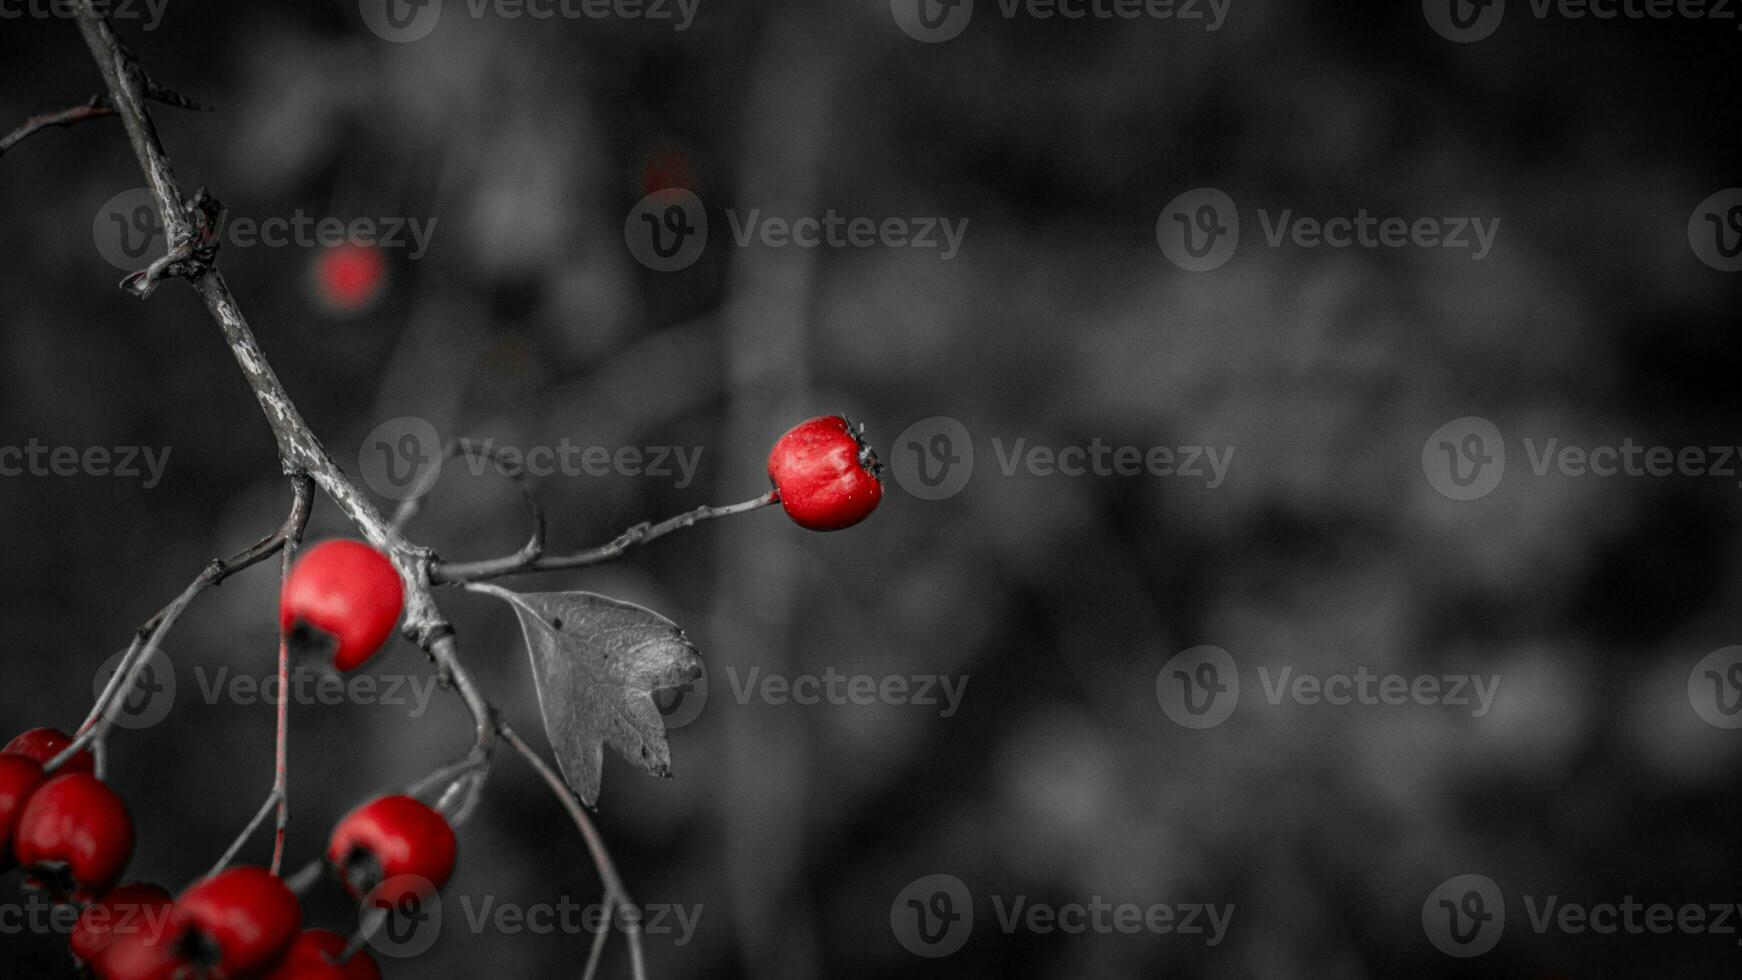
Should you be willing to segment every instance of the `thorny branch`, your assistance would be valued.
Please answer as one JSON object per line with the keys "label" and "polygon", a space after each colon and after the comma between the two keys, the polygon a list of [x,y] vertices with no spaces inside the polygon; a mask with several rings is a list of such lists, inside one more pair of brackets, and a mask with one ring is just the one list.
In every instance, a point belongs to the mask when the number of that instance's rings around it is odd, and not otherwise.
{"label": "thorny branch", "polygon": [[[477,802],[498,737],[527,759],[563,805],[584,838],[605,889],[607,909],[635,909],[602,839],[579,801],[557,773],[504,722],[461,662],[454,632],[433,598],[433,586],[465,583],[514,573],[576,568],[616,559],[632,548],[699,522],[768,506],[779,499],[774,492],[726,507],[702,507],[656,524],[638,524],[604,546],[566,555],[544,556],[545,528],[543,512],[522,471],[503,465],[524,491],[534,524],[530,540],[514,555],[479,562],[442,563],[432,550],[407,542],[398,532],[419,506],[409,502],[390,523],[349,479],[309,427],[268,362],[216,263],[218,204],[201,188],[192,199],[185,198],[147,107],[149,100],[202,111],[206,108],[153,83],[90,0],[83,0],[78,25],[108,90],[79,107],[34,117],[0,140],[0,154],[45,128],[112,116],[120,118],[162,220],[168,243],[167,255],[122,282],[123,288],[144,299],[166,278],[187,278],[218,324],[274,435],[281,465],[295,493],[290,514],[279,529],[231,559],[212,561],[175,600],[143,624],[71,745],[44,767],[52,771],[89,745],[102,772],[105,740],[119,701],[131,689],[173,625],[198,595],[234,574],[282,552],[281,575],[286,573],[308,523],[316,487],[333,501],[370,544],[389,556],[403,583],[407,601],[402,631],[434,660],[441,685],[455,689],[474,718],[474,744],[464,756],[417,784],[414,793],[442,789],[438,805],[454,824],[462,823]],[[272,871],[281,871],[287,818],[287,698],[279,699],[274,785],[256,815],[220,858],[212,874],[227,866],[274,809],[277,815]],[[626,928],[634,977],[644,980],[645,969],[638,927],[632,917]],[[289,879],[298,891],[310,884],[318,862]],[[585,976],[597,970],[604,933],[591,947]],[[278,663],[281,688],[287,683],[288,651],[281,642]]]}

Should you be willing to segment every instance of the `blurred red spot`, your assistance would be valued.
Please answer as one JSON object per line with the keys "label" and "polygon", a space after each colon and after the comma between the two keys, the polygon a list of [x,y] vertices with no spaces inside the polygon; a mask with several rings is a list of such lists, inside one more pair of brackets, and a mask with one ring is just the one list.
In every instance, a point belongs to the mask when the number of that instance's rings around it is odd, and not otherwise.
{"label": "blurred red spot", "polygon": [[355,312],[374,302],[383,290],[386,277],[386,261],[380,249],[370,246],[348,244],[322,250],[316,261],[314,280],[319,300],[332,312]]}
{"label": "blurred red spot", "polygon": [[643,191],[647,195],[666,188],[680,188],[695,191],[695,180],[692,164],[687,154],[677,149],[660,149],[649,155],[643,166],[641,178]]}

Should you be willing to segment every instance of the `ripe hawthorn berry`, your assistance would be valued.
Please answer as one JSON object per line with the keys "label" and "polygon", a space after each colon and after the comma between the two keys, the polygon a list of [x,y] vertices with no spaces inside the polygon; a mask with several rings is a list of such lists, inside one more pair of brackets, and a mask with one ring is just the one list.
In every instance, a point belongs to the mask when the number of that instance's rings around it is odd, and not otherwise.
{"label": "ripe hawthorn berry", "polygon": [[[410,881],[428,881],[428,888],[439,889],[451,876],[456,862],[456,838],[445,817],[424,803],[406,795],[392,795],[376,799],[356,809],[340,821],[331,838],[327,858],[345,890],[357,899],[368,895],[384,882],[404,876]],[[377,895],[377,899],[395,904],[407,898],[423,899],[429,897],[408,887],[406,895]]]}
{"label": "ripe hawthorn berry", "polygon": [[146,939],[161,939],[167,934],[169,912],[174,901],[168,891],[154,884],[131,882],[118,885],[81,912],[70,935],[71,952],[79,962],[99,972],[105,953],[124,937],[141,935]]}
{"label": "ripe hawthorn berry", "polygon": [[826,531],[845,528],[864,520],[876,508],[882,497],[881,466],[875,453],[848,419],[841,416],[822,416],[799,424],[778,439],[768,459],[768,473],[784,509],[796,524],[810,530]]}
{"label": "ripe hawthorn berry", "polygon": [[381,980],[382,974],[378,965],[366,950],[357,950],[347,961],[339,961],[349,942],[347,938],[329,930],[311,929],[299,933],[277,964],[264,976],[264,980]]}
{"label": "ripe hawthorn berry", "polygon": [[9,870],[14,864],[14,837],[22,812],[34,792],[46,778],[39,763],[24,755],[0,754],[0,871]]}
{"label": "ripe hawthorn berry", "polygon": [[[45,766],[74,742],[73,738],[60,730],[49,727],[37,727],[22,733],[15,737],[0,750],[0,754],[16,754],[26,756]],[[94,772],[95,767],[94,758],[88,750],[81,750],[60,767],[56,772]]]}
{"label": "ripe hawthorn berry", "polygon": [[228,869],[191,886],[176,901],[170,914],[173,954],[192,976],[249,977],[269,967],[287,950],[301,926],[302,912],[297,898],[278,877],[259,867],[241,866]]}
{"label": "ripe hawthorn berry", "polygon": [[89,773],[56,774],[36,788],[19,816],[14,835],[14,852],[19,863],[25,867],[29,884],[49,891],[56,898],[87,902],[109,889],[119,880],[131,857],[135,843],[132,820],[120,795]]}
{"label": "ripe hawthorn berry", "polygon": [[403,609],[403,588],[397,571],[385,555],[362,541],[340,539],[316,544],[297,559],[285,581],[281,596],[281,629],[291,638],[310,631],[328,636],[335,644],[334,663],[340,671],[350,671],[361,665],[387,641]]}
{"label": "ripe hawthorn berry", "polygon": [[380,248],[353,243],[347,243],[322,250],[316,258],[313,276],[317,296],[327,309],[335,313],[352,313],[360,311],[371,305],[382,293],[387,277],[387,262]]}

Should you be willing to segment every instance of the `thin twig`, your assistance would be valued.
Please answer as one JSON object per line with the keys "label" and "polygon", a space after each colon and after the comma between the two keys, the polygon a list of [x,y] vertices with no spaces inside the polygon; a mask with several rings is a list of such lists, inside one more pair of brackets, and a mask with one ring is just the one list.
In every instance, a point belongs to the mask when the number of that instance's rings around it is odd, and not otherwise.
{"label": "thin twig", "polygon": [[0,139],[0,157],[24,140],[47,128],[56,127],[66,128],[91,119],[113,117],[116,113],[102,96],[93,96],[87,103],[66,109],[37,115],[29,118],[20,126]]}
{"label": "thin twig", "polygon": [[[634,903],[626,890],[604,843],[579,800],[557,772],[553,769],[504,722],[497,726],[502,739],[533,767],[567,811],[584,838],[605,890],[607,905],[634,908]],[[638,924],[629,924],[624,930],[630,948],[632,971],[635,980],[645,980],[646,976]],[[606,919],[612,921],[614,910]]]}
{"label": "thin twig", "polygon": [[703,506],[655,524],[645,522],[632,527],[607,544],[571,554],[537,557],[529,560],[520,555],[473,562],[433,562],[430,568],[431,581],[439,585],[471,583],[513,574],[579,568],[616,560],[633,548],[648,543],[676,530],[693,526],[704,521],[748,512],[779,502],[778,492],[772,490],[758,498],[727,506]]}
{"label": "thin twig", "polygon": [[[529,512],[532,530],[527,542],[515,556],[519,561],[530,562],[542,556],[546,539],[546,524],[542,504],[523,467],[506,459],[497,447],[487,444],[478,444],[466,439],[450,440],[443,449],[442,459],[444,463],[462,452],[481,456],[494,463],[502,473],[513,479],[520,490]],[[431,471],[426,483],[420,486],[402,502],[390,521],[395,532],[402,532],[405,526],[421,511],[423,499],[431,490],[443,467],[437,467]]]}
{"label": "thin twig", "polygon": [[235,839],[205,877],[209,878],[214,877],[227,868],[253,833],[265,820],[278,804],[279,797],[276,787],[242,832]]}

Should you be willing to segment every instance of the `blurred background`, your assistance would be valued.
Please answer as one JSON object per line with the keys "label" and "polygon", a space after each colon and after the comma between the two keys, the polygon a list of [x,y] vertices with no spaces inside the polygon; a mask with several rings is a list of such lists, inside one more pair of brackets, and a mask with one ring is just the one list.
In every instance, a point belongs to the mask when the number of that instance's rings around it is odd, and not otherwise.
{"label": "blurred background", "polygon": [[[1689,683],[1703,657],[1742,641],[1737,477],[1537,474],[1524,445],[1737,445],[1741,281],[1689,236],[1703,202],[1738,183],[1735,21],[1570,18],[1515,2],[1491,36],[1454,43],[1428,6],[1234,1],[1223,21],[1048,17],[982,0],[958,36],[928,38],[898,2],[699,4],[684,29],[633,5],[540,19],[462,0],[385,12],[374,0],[239,4],[174,0],[115,21],[154,79],[216,111],[154,110],[184,188],[210,187],[234,227],[302,216],[423,227],[423,244],[226,243],[219,261],[276,370],[332,452],[353,475],[405,419],[506,446],[677,449],[697,462],[690,478],[642,465],[540,478],[555,550],[598,545],[632,523],[758,495],[772,440],[813,414],[849,414],[891,465],[882,509],[851,531],[809,534],[769,509],[687,530],[602,568],[506,580],[520,590],[587,589],[648,605],[686,627],[708,664],[708,686],[667,701],[674,779],[653,779],[608,753],[597,821],[636,900],[693,916],[693,929],[644,936],[652,977],[1734,975],[1734,935],[1537,932],[1525,902],[1726,904],[1742,900],[1735,830],[1742,735],[1705,720]],[[36,134],[0,157],[0,447],[149,447],[161,473],[0,476],[0,733],[79,724],[110,656],[213,557],[235,552],[281,523],[290,497],[259,409],[197,296],[173,281],[143,304],[114,287],[152,254],[135,248],[138,167],[114,119]],[[273,671],[276,574],[261,567],[203,596],[164,643],[177,685],[160,721],[114,733],[110,778],[133,807],[141,845],[128,876],[180,888],[208,868],[261,803],[271,783],[273,708],[222,685]],[[388,977],[579,976],[591,935],[507,928],[478,909],[598,902],[599,885],[581,838],[529,768],[504,754],[470,823],[435,945],[414,958],[377,951]],[[411,699],[432,672],[414,645],[399,639],[367,669],[407,689],[292,706],[290,867],[319,855],[333,821],[375,792],[408,784],[466,748],[470,725],[452,694]],[[18,3],[0,24],[0,130],[88,98],[101,84],[74,25]],[[525,537],[525,515],[510,481],[451,463],[408,534],[454,559],[505,554]],[[449,589],[439,596],[488,695],[544,750],[533,676],[509,607]],[[1271,245],[1266,226],[1292,216],[1476,217],[1499,224],[1491,249]],[[1327,676],[1499,677],[1490,711],[1439,703],[1316,705],[1265,696],[1278,671]],[[803,248],[738,233],[747,220],[945,218],[963,231],[957,251],[904,244]],[[1225,476],[1060,474],[1009,456],[1022,446],[1211,447],[1230,461]],[[1429,893],[1458,874],[1484,874],[1505,896],[1504,938],[1476,958],[1436,949]],[[1196,188],[1217,188],[1239,207],[1239,249],[1219,267],[1192,272],[1164,253],[1170,203]],[[1470,416],[1492,422],[1509,454],[1504,479],[1474,499],[1454,499],[1423,462],[1441,426]],[[1225,934],[1035,928],[1027,907],[1233,905]],[[1222,723],[1195,729],[1165,711],[1170,657],[1209,644],[1239,664],[1240,700]],[[934,685],[935,696],[784,704],[759,684],[836,675]],[[70,976],[63,938],[12,927],[0,939],[7,976]],[[669,272],[651,267],[636,230],[694,228],[699,209],[709,228]],[[354,908],[325,882],[305,902],[310,923],[350,932]],[[911,476],[971,452],[974,466],[950,494]],[[338,508],[320,499],[310,538],[349,534]],[[603,975],[629,976],[627,946],[612,937]],[[26,910],[15,873],[0,880],[0,902]],[[941,947],[920,909],[957,922]],[[265,863],[269,832],[242,853]]]}

